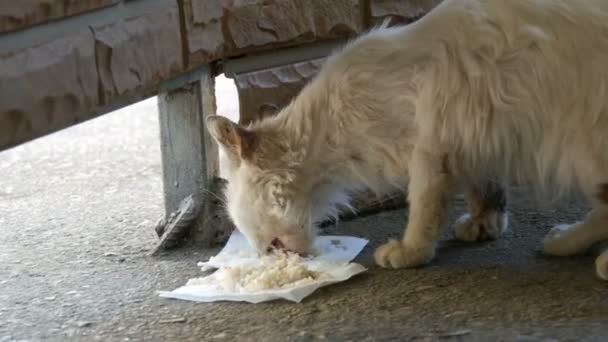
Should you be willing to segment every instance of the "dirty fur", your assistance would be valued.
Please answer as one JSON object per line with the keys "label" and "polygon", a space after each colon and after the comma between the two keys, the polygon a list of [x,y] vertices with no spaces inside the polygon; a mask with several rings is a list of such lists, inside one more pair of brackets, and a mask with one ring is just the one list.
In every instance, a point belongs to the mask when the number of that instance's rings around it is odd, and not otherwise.
{"label": "dirty fur", "polygon": [[605,196],[608,179],[608,77],[608,3],[604,0],[446,0],[417,22],[406,26],[376,29],[360,37],[329,58],[315,79],[287,106],[275,116],[264,119],[245,128],[216,115],[207,121],[211,132],[229,156],[227,198],[228,211],[235,224],[261,252],[276,238],[288,249],[306,252],[314,236],[316,223],[348,206],[350,193],[366,187],[379,194],[398,189],[409,192],[410,214],[402,241],[390,241],[376,251],[377,264],[390,268],[413,267],[429,262],[435,255],[435,244],[444,219],[448,199],[455,191],[464,190],[471,211],[455,223],[456,236],[467,241],[498,237],[507,226],[506,201],[503,182],[527,184],[544,200],[578,193],[584,195],[594,207],[587,218],[576,225],[555,227],[544,241],[545,252],[557,255],[579,254],[595,241],[608,238],[608,213]]}

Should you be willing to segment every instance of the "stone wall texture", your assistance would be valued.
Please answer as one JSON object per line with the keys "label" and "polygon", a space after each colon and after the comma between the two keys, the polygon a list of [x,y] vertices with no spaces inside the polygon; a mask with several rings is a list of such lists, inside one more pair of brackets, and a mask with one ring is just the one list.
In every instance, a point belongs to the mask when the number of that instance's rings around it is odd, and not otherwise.
{"label": "stone wall texture", "polygon": [[167,1],[167,7],[157,7],[139,15],[122,19],[108,24],[91,27],[94,35],[97,70],[100,80],[100,101],[105,104],[109,104],[114,100],[155,87],[162,81],[176,76],[183,71],[182,49],[179,26],[179,13],[176,3],[172,1]]}
{"label": "stone wall texture", "polygon": [[[223,59],[326,40],[355,36],[388,16],[404,23],[417,19],[436,5],[439,0],[137,0],[7,0],[0,2],[0,150],[75,124],[139,98],[156,94],[160,84],[207,64]],[[271,112],[285,103],[315,74],[320,62],[311,61],[296,65],[237,76],[244,120],[251,120]]]}
{"label": "stone wall texture", "polygon": [[121,0],[4,0],[0,2],[0,33],[12,31],[39,24],[46,23],[53,20],[75,15],[94,10],[118,3]]}
{"label": "stone wall texture", "polygon": [[83,31],[44,42],[35,46],[0,54],[0,148],[14,145],[28,140],[34,137],[69,126],[81,121],[91,110],[100,104],[97,96],[98,76],[96,71],[95,46],[91,31]]}

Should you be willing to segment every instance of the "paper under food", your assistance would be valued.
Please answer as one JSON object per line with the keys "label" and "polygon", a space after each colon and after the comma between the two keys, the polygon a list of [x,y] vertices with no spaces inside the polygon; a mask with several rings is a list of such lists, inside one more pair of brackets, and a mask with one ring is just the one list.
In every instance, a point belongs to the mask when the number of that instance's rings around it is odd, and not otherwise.
{"label": "paper under food", "polygon": [[199,264],[204,272],[214,269],[218,269],[213,274],[188,280],[186,285],[170,292],[159,292],[162,297],[204,302],[223,301],[243,301],[253,303],[282,299],[299,302],[320,287],[343,281],[366,270],[362,265],[350,262],[367,244],[368,240],[346,236],[319,236],[315,243],[313,256],[303,257],[296,254],[276,251],[260,257],[249,245],[243,235],[235,231],[221,253],[207,261]]}

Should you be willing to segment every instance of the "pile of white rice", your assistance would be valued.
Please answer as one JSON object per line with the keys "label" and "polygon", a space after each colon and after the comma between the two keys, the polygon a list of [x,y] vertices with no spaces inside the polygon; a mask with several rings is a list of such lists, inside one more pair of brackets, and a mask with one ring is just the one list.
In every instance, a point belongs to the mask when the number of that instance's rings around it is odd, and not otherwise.
{"label": "pile of white rice", "polygon": [[308,269],[299,255],[293,253],[277,252],[261,257],[258,264],[250,264],[246,266],[226,267],[221,268],[211,275],[206,277],[190,279],[186,286],[203,286],[215,283],[219,284],[223,290],[231,292],[242,293],[252,293],[266,290],[295,287],[313,282],[324,275],[322,272],[316,272]]}

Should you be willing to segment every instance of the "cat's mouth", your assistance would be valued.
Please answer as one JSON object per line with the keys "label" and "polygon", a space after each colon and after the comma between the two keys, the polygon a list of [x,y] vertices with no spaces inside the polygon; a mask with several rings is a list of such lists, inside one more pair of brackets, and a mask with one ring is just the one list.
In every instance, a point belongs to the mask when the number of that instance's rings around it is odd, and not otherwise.
{"label": "cat's mouth", "polygon": [[267,248],[267,252],[271,252],[274,250],[278,250],[284,252],[292,253],[297,254],[301,256],[307,256],[309,255],[308,251],[304,250],[298,250],[291,248],[290,248],[279,238],[274,238],[271,242],[269,246]]}
{"label": "cat's mouth", "polygon": [[271,242],[271,248],[281,249],[285,249],[285,246],[282,241],[278,238],[274,238]]}
{"label": "cat's mouth", "polygon": [[273,250],[279,250],[287,252],[293,252],[289,250],[288,250],[283,242],[278,238],[274,238],[271,242],[269,246],[267,248],[267,252],[271,252]]}

